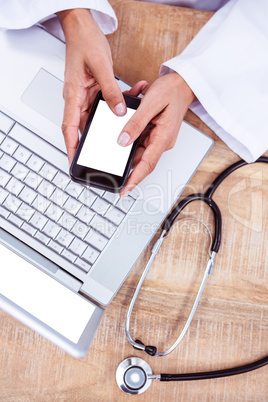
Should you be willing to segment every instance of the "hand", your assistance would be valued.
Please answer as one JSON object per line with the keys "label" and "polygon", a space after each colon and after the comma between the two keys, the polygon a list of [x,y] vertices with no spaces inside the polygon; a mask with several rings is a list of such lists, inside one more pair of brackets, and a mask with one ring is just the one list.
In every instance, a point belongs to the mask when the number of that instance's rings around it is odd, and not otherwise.
{"label": "hand", "polygon": [[66,40],[66,57],[65,76],[63,94],[65,105],[62,129],[66,145],[69,162],[73,161],[72,160],[79,141],[78,128],[82,132],[88,117],[90,109],[98,91],[102,90],[103,96],[110,108],[116,115],[121,116],[126,115],[126,105],[121,91],[114,76],[113,69],[113,65],[110,48],[108,42],[92,16],[90,10],[86,9],[75,9],[73,10],[67,10],[57,13],[59,19],[63,28]]}
{"label": "hand", "polygon": [[172,72],[156,80],[148,90],[143,98],[139,107],[135,113],[125,126],[118,138],[118,143],[123,146],[127,146],[133,143],[139,136],[145,129],[150,122],[152,128],[149,133],[145,132],[142,134],[133,163],[133,170],[128,179],[126,185],[119,195],[123,198],[126,197],[143,179],[153,171],[163,152],[172,148],[175,144],[180,127],[184,116],[190,104],[195,100],[195,96],[189,87],[179,74]]}

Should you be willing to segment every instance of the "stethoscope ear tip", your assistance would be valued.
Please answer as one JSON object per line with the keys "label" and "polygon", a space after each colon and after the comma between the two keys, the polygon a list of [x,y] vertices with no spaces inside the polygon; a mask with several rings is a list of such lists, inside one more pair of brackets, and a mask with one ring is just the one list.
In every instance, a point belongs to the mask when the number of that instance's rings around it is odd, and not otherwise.
{"label": "stethoscope ear tip", "polygon": [[148,363],[142,359],[137,357],[129,357],[120,363],[117,369],[116,374],[116,381],[120,389],[126,393],[131,395],[135,395],[140,394],[146,391],[149,387],[151,383],[152,379],[147,376],[152,375],[152,370]]}

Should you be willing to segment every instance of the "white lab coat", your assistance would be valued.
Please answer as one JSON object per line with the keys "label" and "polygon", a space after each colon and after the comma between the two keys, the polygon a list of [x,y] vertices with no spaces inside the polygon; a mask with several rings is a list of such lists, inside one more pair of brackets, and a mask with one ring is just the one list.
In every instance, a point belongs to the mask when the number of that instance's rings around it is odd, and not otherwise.
{"label": "white lab coat", "polygon": [[[171,71],[176,71],[181,75],[191,88],[199,100],[189,107],[237,154],[248,162],[254,161],[268,149],[268,123],[266,118],[268,106],[268,0],[262,0],[183,0],[167,0],[166,3],[174,4],[212,10],[225,4],[215,14],[180,55],[164,63],[161,68],[160,74],[165,74]],[[105,34],[113,32],[117,26],[116,16],[107,0],[31,0],[0,0],[0,27],[8,29],[15,29],[26,28],[38,22],[42,21],[58,35],[62,35],[57,19],[51,20],[49,16],[60,10],[74,8],[90,8],[95,19]]]}

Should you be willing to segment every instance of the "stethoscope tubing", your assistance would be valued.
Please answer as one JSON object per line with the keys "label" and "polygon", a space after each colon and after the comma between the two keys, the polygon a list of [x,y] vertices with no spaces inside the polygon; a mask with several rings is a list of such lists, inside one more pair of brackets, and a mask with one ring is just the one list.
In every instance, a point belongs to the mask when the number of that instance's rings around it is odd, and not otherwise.
{"label": "stethoscope tubing", "polygon": [[176,374],[161,374],[157,376],[161,381],[183,381],[200,380],[224,377],[241,374],[260,368],[268,364],[268,356],[265,357],[252,363],[232,368],[220,370],[205,372],[188,373]]}
{"label": "stethoscope tubing", "polygon": [[[155,356],[164,356],[172,352],[180,342],[184,336],[192,320],[203,290],[205,283],[213,265],[214,258],[220,247],[221,239],[222,217],[218,206],[212,198],[213,194],[226,177],[239,168],[248,164],[241,160],[226,169],[216,178],[208,189],[204,194],[198,193],[190,195],[181,201],[166,218],[162,226],[162,233],[152,249],[152,253],[144,269],[137,286],[128,309],[125,330],[128,339],[135,349],[144,350],[150,355]],[[156,346],[146,346],[138,340],[134,341],[131,337],[129,331],[130,320],[133,307],[139,291],[150,267],[164,239],[168,233],[175,220],[183,209],[193,201],[204,201],[212,210],[214,214],[215,231],[213,245],[211,232],[209,231],[211,238],[211,245],[210,258],[207,264],[201,284],[192,309],[184,327],[179,336],[172,346],[164,352],[158,353]],[[143,392],[149,387],[152,380],[169,381],[187,381],[217,378],[231,376],[248,372],[262,367],[268,364],[268,355],[260,360],[241,366],[220,370],[205,372],[174,374],[153,374],[149,365],[142,359],[132,357],[124,360],[118,367],[116,377],[117,382],[120,388],[125,392],[129,394],[138,394]],[[126,373],[132,369],[136,370],[135,375],[140,372],[145,377],[143,385],[133,388],[126,380]],[[268,157],[261,157],[255,162],[261,162],[268,163]],[[201,222],[205,227],[209,230],[205,224]]]}
{"label": "stethoscope tubing", "polygon": [[[127,314],[125,329],[126,335],[130,343],[137,349],[146,351],[149,355],[156,356],[164,356],[172,352],[181,341],[191,322],[200,299],[205,283],[213,265],[215,255],[219,250],[221,242],[222,219],[220,209],[212,197],[214,193],[221,183],[234,171],[243,166],[248,164],[242,160],[235,163],[223,171],[213,182],[209,188],[205,193],[198,193],[190,195],[183,199],[172,211],[163,222],[162,229],[162,233],[152,249],[152,253],[143,271],[131,301]],[[191,312],[181,333],[173,345],[165,352],[157,353],[157,348],[154,346],[146,346],[139,340],[134,341],[130,335],[129,329],[132,310],[140,289],[148,271],[164,239],[167,235],[174,222],[182,210],[193,201],[203,201],[212,209],[214,216],[215,231],[213,245],[212,243],[210,258],[207,264],[203,278]],[[261,364],[265,365],[268,361],[268,357],[245,366],[241,366],[234,369],[223,370],[206,373],[194,373],[194,379],[211,378],[215,378],[219,376],[239,374],[239,370],[247,369],[240,372],[250,371],[250,368],[255,369],[257,364]],[[175,380],[179,378],[186,380],[186,374],[178,374],[177,376],[173,375],[164,375],[162,381]],[[261,162],[268,163],[268,157],[261,157],[255,162],[259,163]]]}
{"label": "stethoscope tubing", "polygon": [[217,205],[214,200],[208,197],[202,193],[195,193],[197,194],[192,194],[188,196],[179,203],[168,216],[165,220],[161,228],[166,231],[166,235],[167,235],[174,222],[183,209],[192,202],[197,201],[202,201],[206,203],[212,210],[214,215],[214,220],[215,230],[214,239],[211,251],[217,253],[219,250],[221,242],[222,220],[221,213]]}
{"label": "stethoscope tubing", "polygon": [[[205,197],[211,200],[214,193],[222,182],[233,172],[238,169],[246,165],[250,165],[249,164],[243,160],[239,160],[239,161],[230,166],[223,171],[213,182],[205,193]],[[258,158],[254,163],[268,163],[268,157],[267,157],[261,156],[263,157]]]}

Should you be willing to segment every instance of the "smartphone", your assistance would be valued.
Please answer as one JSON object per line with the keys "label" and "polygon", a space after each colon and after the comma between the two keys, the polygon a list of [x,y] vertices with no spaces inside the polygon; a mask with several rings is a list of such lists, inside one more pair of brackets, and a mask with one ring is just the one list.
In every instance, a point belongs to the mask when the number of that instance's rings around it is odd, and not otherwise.
{"label": "smartphone", "polygon": [[117,143],[117,139],[120,133],[127,122],[134,114],[142,99],[123,94],[127,108],[127,114],[122,117],[118,117],[112,112],[103,98],[101,90],[97,95],[77,148],[75,155],[70,167],[70,175],[73,180],[82,184],[87,185],[111,192],[119,192],[124,186],[128,177],[138,144],[138,139],[132,144],[124,148]]}

